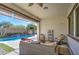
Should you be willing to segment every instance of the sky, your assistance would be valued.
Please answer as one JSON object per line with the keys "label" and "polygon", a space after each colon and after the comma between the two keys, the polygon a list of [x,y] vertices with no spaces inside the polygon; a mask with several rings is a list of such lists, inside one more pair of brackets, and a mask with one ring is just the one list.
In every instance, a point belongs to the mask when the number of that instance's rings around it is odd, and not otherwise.
{"label": "sky", "polygon": [[27,25],[32,23],[30,22],[26,20],[26,21],[14,18],[15,17],[12,17],[0,14],[0,22],[9,22],[15,25],[22,25],[27,26]]}

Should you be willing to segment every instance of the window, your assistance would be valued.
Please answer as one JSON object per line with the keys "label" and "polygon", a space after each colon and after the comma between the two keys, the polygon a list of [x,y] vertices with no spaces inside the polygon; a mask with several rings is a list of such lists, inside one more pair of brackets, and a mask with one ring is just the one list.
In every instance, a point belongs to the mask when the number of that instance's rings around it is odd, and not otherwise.
{"label": "window", "polygon": [[76,36],[79,36],[79,7],[77,7],[76,10]]}
{"label": "window", "polygon": [[69,17],[69,33],[70,35],[74,35],[74,15],[73,14],[75,13],[72,12]]}
{"label": "window", "polygon": [[70,35],[74,37],[79,37],[79,4],[76,4],[74,7],[74,8],[71,12],[68,18],[68,20],[69,26],[68,24],[69,30],[69,35]]}

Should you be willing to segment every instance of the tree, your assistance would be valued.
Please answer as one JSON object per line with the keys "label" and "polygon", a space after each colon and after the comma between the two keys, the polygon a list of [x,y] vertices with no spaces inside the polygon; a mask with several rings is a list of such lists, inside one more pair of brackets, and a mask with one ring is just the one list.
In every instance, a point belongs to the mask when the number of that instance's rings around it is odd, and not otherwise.
{"label": "tree", "polygon": [[27,28],[23,25],[16,25],[15,27],[18,29],[25,29]]}
{"label": "tree", "polygon": [[9,23],[11,22],[6,22],[2,21],[4,22],[0,22],[0,27],[5,28],[7,28],[13,25],[14,24]]}
{"label": "tree", "polygon": [[27,30],[31,30],[33,35],[34,34],[35,34],[37,29],[36,25],[30,24],[28,24],[26,28]]}
{"label": "tree", "polygon": [[36,26],[32,24],[28,24],[26,28],[26,29],[31,30],[36,30],[38,28]]}
{"label": "tree", "polygon": [[0,33],[3,34],[5,35],[6,32],[6,28],[8,28],[14,24],[9,23],[11,22],[6,22],[2,21],[1,23],[0,21],[0,27],[4,29],[5,29],[5,31]]}

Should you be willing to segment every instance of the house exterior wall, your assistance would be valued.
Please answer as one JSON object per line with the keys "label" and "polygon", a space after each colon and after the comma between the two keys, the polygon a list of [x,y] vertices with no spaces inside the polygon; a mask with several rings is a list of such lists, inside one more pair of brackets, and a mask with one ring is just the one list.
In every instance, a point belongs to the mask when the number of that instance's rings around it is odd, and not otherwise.
{"label": "house exterior wall", "polygon": [[[76,55],[79,55],[79,50],[78,52],[79,48],[78,45],[79,47],[79,42],[78,42],[72,38],[68,36],[68,43],[71,50],[71,54],[72,53]],[[70,12],[73,8],[75,4],[72,4],[70,8],[69,9],[68,15]]]}
{"label": "house exterior wall", "polygon": [[46,38],[47,36],[47,31],[51,29],[54,31],[54,36],[56,37],[60,34],[67,34],[67,20],[68,19],[64,18],[52,19],[54,18],[50,19],[41,20],[40,24],[40,28],[41,30],[40,29],[41,33],[45,34]]}

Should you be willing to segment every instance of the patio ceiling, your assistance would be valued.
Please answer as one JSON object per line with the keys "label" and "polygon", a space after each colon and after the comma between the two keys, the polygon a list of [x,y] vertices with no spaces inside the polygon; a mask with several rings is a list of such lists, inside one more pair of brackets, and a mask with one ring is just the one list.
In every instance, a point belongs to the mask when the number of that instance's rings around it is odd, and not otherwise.
{"label": "patio ceiling", "polygon": [[[52,19],[64,17],[68,17],[67,16],[69,9],[70,5],[71,7],[71,3],[49,3],[51,4],[47,3],[44,3],[44,6],[42,7],[47,6],[48,8],[49,9],[44,9],[40,7],[36,4],[34,4],[34,5],[29,7],[28,4],[29,3],[16,3],[12,4],[4,4],[19,11],[23,13],[28,12],[29,14],[34,15],[34,17],[37,17],[41,19]],[[15,6],[17,7],[14,7]],[[19,8],[21,9],[18,9]],[[26,12],[23,12],[24,11]],[[33,17],[33,16],[32,16],[32,17]]]}
{"label": "patio ceiling", "polygon": [[24,4],[26,3],[22,4],[15,4],[18,6],[31,13],[36,16],[37,16],[42,19],[47,19],[51,18],[52,20],[52,18],[63,17],[61,16],[65,17],[67,15],[68,9],[70,5],[71,4],[66,3],[68,4],[61,3],[63,4],[60,3],[56,4],[58,3],[54,3],[48,4],[49,3],[43,5],[48,7],[48,9],[44,9],[35,4],[36,5],[34,5],[30,7],[29,8],[28,4]]}

